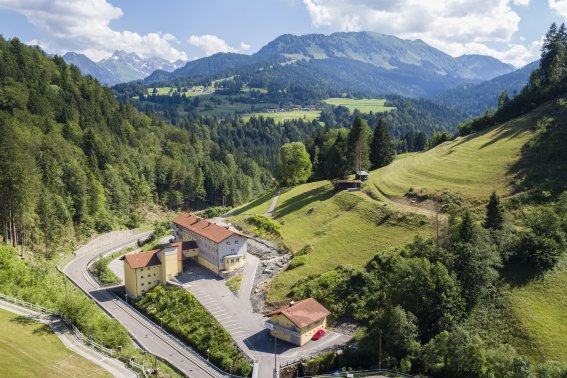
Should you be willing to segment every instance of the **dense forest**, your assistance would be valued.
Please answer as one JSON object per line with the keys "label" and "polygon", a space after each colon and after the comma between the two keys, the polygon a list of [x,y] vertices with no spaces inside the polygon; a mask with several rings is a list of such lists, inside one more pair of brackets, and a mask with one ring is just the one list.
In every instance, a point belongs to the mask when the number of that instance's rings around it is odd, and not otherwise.
{"label": "dense forest", "polygon": [[119,103],[111,90],[103,87],[91,77],[83,77],[76,67],[67,65],[60,57],[50,58],[37,48],[27,47],[15,38],[9,41],[0,38],[0,222],[2,238],[15,246],[39,247],[49,255],[62,243],[97,232],[104,232],[119,226],[135,227],[141,222],[138,210],[153,203],[172,208],[194,208],[212,204],[232,205],[248,200],[271,185],[271,174],[244,154],[233,154],[210,137],[208,129],[187,131],[156,120],[139,112],[132,106]]}

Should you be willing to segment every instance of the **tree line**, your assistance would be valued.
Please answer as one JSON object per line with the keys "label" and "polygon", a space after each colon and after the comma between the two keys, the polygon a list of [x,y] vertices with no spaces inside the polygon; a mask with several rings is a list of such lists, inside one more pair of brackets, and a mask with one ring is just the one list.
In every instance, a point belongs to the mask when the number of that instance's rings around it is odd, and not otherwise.
{"label": "tree line", "polygon": [[[324,274],[308,276],[297,282],[288,295],[293,298],[314,297],[328,307],[335,317],[354,319],[366,327],[366,335],[360,339],[357,348],[347,349],[342,357],[342,366],[358,366],[396,368],[408,373],[419,373],[439,377],[531,377],[532,371],[538,371],[538,377],[563,377],[567,372],[567,365],[554,361],[540,361],[535,368],[529,360],[510,344],[519,342],[514,338],[513,323],[506,313],[505,299],[499,289],[512,279],[509,272],[519,269],[530,277],[540,277],[554,268],[564,255],[567,247],[567,191],[554,202],[531,208],[523,217],[524,229],[516,229],[506,208],[495,193],[489,198],[484,214],[480,217],[468,209],[450,215],[448,229],[437,238],[418,237],[411,243],[394,251],[379,252],[362,268],[342,266]],[[487,325],[492,322],[503,322],[503,330]]]}
{"label": "tree line", "polygon": [[184,130],[140,113],[131,105],[119,103],[110,89],[103,87],[91,77],[83,77],[76,67],[67,65],[60,57],[49,58],[40,49],[26,46],[17,39],[7,40],[0,38],[0,236],[13,245],[40,249],[50,256],[58,247],[96,232],[104,232],[120,226],[136,227],[141,221],[140,210],[154,204],[173,209],[201,208],[210,205],[235,205],[256,196],[272,184],[270,172],[256,163],[254,159],[216,142],[209,137],[207,128]]}
{"label": "tree line", "polygon": [[333,129],[326,131],[319,130],[313,139],[308,141],[307,146],[300,142],[284,144],[280,150],[280,160],[276,175],[282,185],[295,185],[306,181],[311,178],[315,180],[326,179],[341,179],[360,171],[379,168],[389,164],[395,159],[395,150],[386,125],[383,119],[379,120],[372,132],[367,122],[363,119],[356,117],[350,129]]}

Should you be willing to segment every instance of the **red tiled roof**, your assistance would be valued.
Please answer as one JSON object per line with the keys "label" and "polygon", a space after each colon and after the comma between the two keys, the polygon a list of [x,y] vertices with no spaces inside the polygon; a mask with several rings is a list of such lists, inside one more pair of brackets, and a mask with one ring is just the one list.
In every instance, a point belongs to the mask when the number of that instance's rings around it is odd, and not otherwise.
{"label": "red tiled roof", "polygon": [[183,213],[172,222],[208,239],[214,241],[215,243],[219,243],[231,236],[236,234],[236,233],[224,227],[222,227],[205,219],[192,214]]}
{"label": "red tiled roof", "polygon": [[292,305],[289,304],[278,309],[268,314],[270,317],[277,314],[282,314],[298,327],[303,328],[331,314],[329,310],[328,310],[313,298],[309,298],[304,300],[297,302]]}
{"label": "red tiled roof", "polygon": [[157,265],[162,264],[157,255],[160,250],[152,250],[150,251],[142,252],[138,253],[134,253],[128,254],[122,257],[123,260],[124,258],[130,267],[130,268],[135,269]]}

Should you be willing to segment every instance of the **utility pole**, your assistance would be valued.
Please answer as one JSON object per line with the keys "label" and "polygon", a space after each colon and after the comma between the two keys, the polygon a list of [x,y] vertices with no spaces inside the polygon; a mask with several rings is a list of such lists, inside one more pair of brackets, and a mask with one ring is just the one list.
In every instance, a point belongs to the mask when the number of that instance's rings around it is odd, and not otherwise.
{"label": "utility pole", "polygon": [[278,378],[277,367],[277,353],[276,355],[277,349],[277,339],[274,332],[274,335],[274,372],[274,378]]}
{"label": "utility pole", "polygon": [[382,351],[381,343],[382,335],[382,331],[383,330],[379,329],[379,369],[381,369]]}

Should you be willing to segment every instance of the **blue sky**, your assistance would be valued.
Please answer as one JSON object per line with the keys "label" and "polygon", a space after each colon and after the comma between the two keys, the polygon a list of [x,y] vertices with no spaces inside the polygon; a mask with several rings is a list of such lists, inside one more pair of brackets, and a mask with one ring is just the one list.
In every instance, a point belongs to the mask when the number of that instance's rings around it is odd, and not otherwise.
{"label": "blue sky", "polygon": [[223,51],[252,53],[281,34],[331,33],[338,31],[354,31],[369,30],[409,39],[420,39],[454,56],[473,53],[490,55],[518,66],[535,60],[539,54],[542,36],[552,22],[563,22],[567,17],[567,0],[288,0],[129,0],[0,0],[0,33],[7,38],[16,36],[26,43],[37,44],[50,53],[82,52],[94,60],[105,58],[118,49],[135,52],[145,57],[156,55],[172,61],[178,59],[189,60]]}

